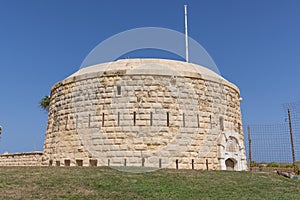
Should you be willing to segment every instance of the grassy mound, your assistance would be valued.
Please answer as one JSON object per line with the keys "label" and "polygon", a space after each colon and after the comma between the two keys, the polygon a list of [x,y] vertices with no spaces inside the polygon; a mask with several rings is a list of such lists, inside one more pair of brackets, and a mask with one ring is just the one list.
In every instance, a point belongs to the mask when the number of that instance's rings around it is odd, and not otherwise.
{"label": "grassy mound", "polygon": [[133,173],[121,172],[114,169],[103,167],[0,167],[0,199],[240,199],[300,199],[300,182],[273,174],[242,172],[210,171],[182,170],[161,170],[145,173]]}

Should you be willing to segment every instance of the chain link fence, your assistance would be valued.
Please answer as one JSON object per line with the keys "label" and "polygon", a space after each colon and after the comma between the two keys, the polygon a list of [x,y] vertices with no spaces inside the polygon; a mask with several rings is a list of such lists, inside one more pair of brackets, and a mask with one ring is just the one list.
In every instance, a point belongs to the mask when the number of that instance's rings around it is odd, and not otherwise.
{"label": "chain link fence", "polygon": [[250,170],[255,171],[283,171],[299,173],[300,159],[300,102],[292,103],[284,104],[283,107],[286,114],[286,119],[284,123],[275,124],[245,125],[243,127],[245,139],[245,144],[247,155],[248,166]]}

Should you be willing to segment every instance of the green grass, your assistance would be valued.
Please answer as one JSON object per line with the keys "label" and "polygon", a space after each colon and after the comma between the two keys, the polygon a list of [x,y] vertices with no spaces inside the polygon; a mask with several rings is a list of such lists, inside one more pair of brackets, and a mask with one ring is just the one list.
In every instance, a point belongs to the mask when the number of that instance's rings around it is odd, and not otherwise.
{"label": "green grass", "polygon": [[161,170],[153,172],[143,173],[127,173],[104,167],[0,167],[0,199],[105,199],[240,199],[300,199],[300,182],[273,174],[242,172],[210,171],[182,170]]}

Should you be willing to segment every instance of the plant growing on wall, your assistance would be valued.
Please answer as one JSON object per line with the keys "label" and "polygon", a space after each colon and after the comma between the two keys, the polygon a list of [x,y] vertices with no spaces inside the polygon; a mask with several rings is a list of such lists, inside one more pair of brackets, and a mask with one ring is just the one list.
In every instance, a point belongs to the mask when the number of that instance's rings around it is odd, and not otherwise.
{"label": "plant growing on wall", "polygon": [[50,97],[49,96],[45,96],[39,103],[39,106],[44,110],[48,112],[49,110],[50,101]]}

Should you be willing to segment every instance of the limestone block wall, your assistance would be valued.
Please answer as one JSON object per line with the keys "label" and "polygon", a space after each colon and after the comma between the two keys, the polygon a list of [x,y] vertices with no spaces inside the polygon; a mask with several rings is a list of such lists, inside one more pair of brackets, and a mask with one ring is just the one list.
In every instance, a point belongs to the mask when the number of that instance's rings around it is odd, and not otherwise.
{"label": "limestone block wall", "polygon": [[25,153],[20,153],[8,154],[4,154],[0,155],[0,166],[42,166],[46,164],[45,161],[43,154],[43,152],[27,152]]}
{"label": "limestone block wall", "polygon": [[[69,166],[84,165],[140,166],[176,168],[176,162],[179,168],[212,169],[226,169],[225,160],[232,159],[235,164],[235,170],[246,170],[246,165],[240,107],[240,95],[237,87],[221,77],[209,74],[204,70],[199,72],[194,70],[195,65],[176,61],[148,60],[140,60],[116,62],[105,68],[103,66],[85,69],[84,73],[77,72],[72,76],[54,85],[51,91],[51,100],[47,130],[44,146],[45,157],[50,165],[65,165]],[[235,148],[226,148],[229,136],[236,144]]]}

